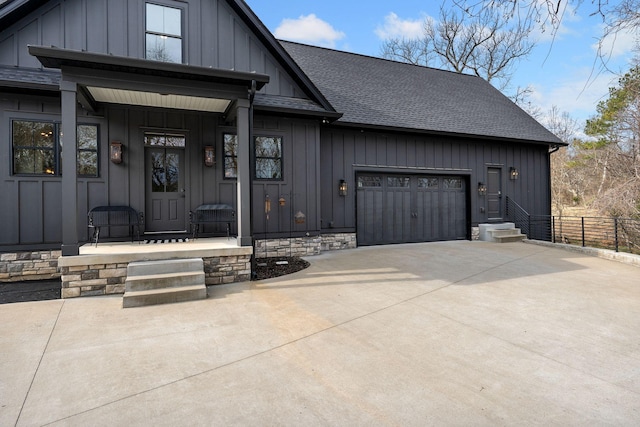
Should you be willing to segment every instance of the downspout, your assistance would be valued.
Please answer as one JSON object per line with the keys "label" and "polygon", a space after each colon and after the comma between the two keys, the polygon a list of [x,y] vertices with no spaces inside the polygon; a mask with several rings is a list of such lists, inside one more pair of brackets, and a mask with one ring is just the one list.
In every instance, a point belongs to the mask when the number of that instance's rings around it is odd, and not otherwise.
{"label": "downspout", "polygon": [[251,280],[253,280],[257,277],[256,266],[256,259],[255,255],[256,251],[254,233],[253,208],[253,182],[255,174],[255,143],[253,135],[254,119],[253,121],[254,107],[254,101],[256,90],[256,81],[252,79],[248,94],[248,98],[250,103],[249,108],[249,147],[250,151],[249,156],[250,165],[249,190],[249,200],[250,198],[249,210],[250,214],[249,219],[249,227],[252,244],[252,253],[250,261],[251,267]]}

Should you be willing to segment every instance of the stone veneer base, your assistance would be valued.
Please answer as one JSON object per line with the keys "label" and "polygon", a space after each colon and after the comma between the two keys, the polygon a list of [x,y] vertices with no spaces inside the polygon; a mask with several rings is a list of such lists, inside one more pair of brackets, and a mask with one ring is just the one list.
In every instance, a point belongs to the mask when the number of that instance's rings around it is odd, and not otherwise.
{"label": "stone veneer base", "polygon": [[[0,282],[13,282],[29,280],[62,279],[62,298],[115,294],[123,294],[128,263],[133,261],[200,257],[204,262],[205,280],[207,285],[224,284],[251,280],[250,266],[251,248],[239,247],[211,250],[191,250],[176,252],[141,253],[129,254],[99,254],[62,257],[60,250],[18,252],[0,254]],[[357,248],[356,233],[334,233],[300,238],[256,240],[256,257],[305,256],[319,255],[321,252]]]}
{"label": "stone veneer base", "polygon": [[222,284],[246,281],[250,280],[251,274],[250,260],[252,251],[251,247],[232,248],[205,250],[192,250],[146,253],[85,255],[69,257],[60,257],[58,261],[62,282],[62,298],[116,294],[124,293],[128,262],[170,259],[193,258],[203,258],[206,285]]}

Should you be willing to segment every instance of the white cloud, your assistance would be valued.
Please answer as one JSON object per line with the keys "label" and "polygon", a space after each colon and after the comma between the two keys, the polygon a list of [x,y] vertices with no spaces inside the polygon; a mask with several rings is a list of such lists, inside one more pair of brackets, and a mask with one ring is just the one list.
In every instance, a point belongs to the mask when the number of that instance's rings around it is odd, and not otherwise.
{"label": "white cloud", "polygon": [[276,38],[312,44],[331,48],[335,47],[336,42],[344,38],[346,33],[337,30],[331,25],[314,14],[305,16],[303,15],[296,19],[283,19],[279,26],[275,29],[274,34]]}
{"label": "white cloud", "polygon": [[[636,34],[626,31],[620,31],[603,37],[601,41],[592,45],[592,49],[593,49],[607,59],[612,59],[630,55],[635,47],[638,40]],[[601,33],[604,32],[604,27],[601,25]]]}
{"label": "white cloud", "polygon": [[562,112],[567,112],[583,125],[585,121],[596,113],[596,105],[608,96],[608,88],[615,85],[616,77],[608,73],[602,73],[596,76],[592,76],[592,71],[588,66],[575,72],[563,79],[559,79],[552,87],[543,88],[537,84],[532,86],[533,91],[530,96],[531,104],[539,106],[545,115],[554,105]]}
{"label": "white cloud", "polygon": [[422,35],[424,23],[426,16],[414,20],[412,19],[401,19],[396,13],[390,12],[384,19],[384,25],[376,27],[375,33],[382,41],[391,38],[404,38],[411,39],[418,38]]}

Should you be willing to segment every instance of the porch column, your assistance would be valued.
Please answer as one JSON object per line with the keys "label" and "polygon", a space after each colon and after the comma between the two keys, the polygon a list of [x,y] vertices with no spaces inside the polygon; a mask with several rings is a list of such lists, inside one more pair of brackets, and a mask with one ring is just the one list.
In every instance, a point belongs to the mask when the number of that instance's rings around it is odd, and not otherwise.
{"label": "porch column", "polygon": [[250,148],[250,122],[249,118],[250,110],[250,104],[249,100],[243,99],[237,99],[236,105],[237,140],[238,144],[237,151],[237,196],[238,204],[237,208],[238,246],[253,246],[253,238],[251,234],[251,213],[250,209],[251,203],[251,193],[250,189],[251,181]]}
{"label": "porch column", "polygon": [[77,208],[77,168],[76,164],[77,142],[77,107],[77,83],[65,80],[64,75],[60,83],[61,97],[62,147],[62,256],[69,256],[79,255],[78,221]]}

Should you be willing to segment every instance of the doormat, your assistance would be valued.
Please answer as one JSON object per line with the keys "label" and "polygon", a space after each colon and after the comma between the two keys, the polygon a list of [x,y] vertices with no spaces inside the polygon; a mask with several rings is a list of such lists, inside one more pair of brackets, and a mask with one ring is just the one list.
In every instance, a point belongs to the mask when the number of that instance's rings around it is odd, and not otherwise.
{"label": "doormat", "polygon": [[145,245],[146,244],[154,244],[173,243],[184,243],[189,242],[189,238],[179,238],[177,239],[154,239],[144,240]]}

